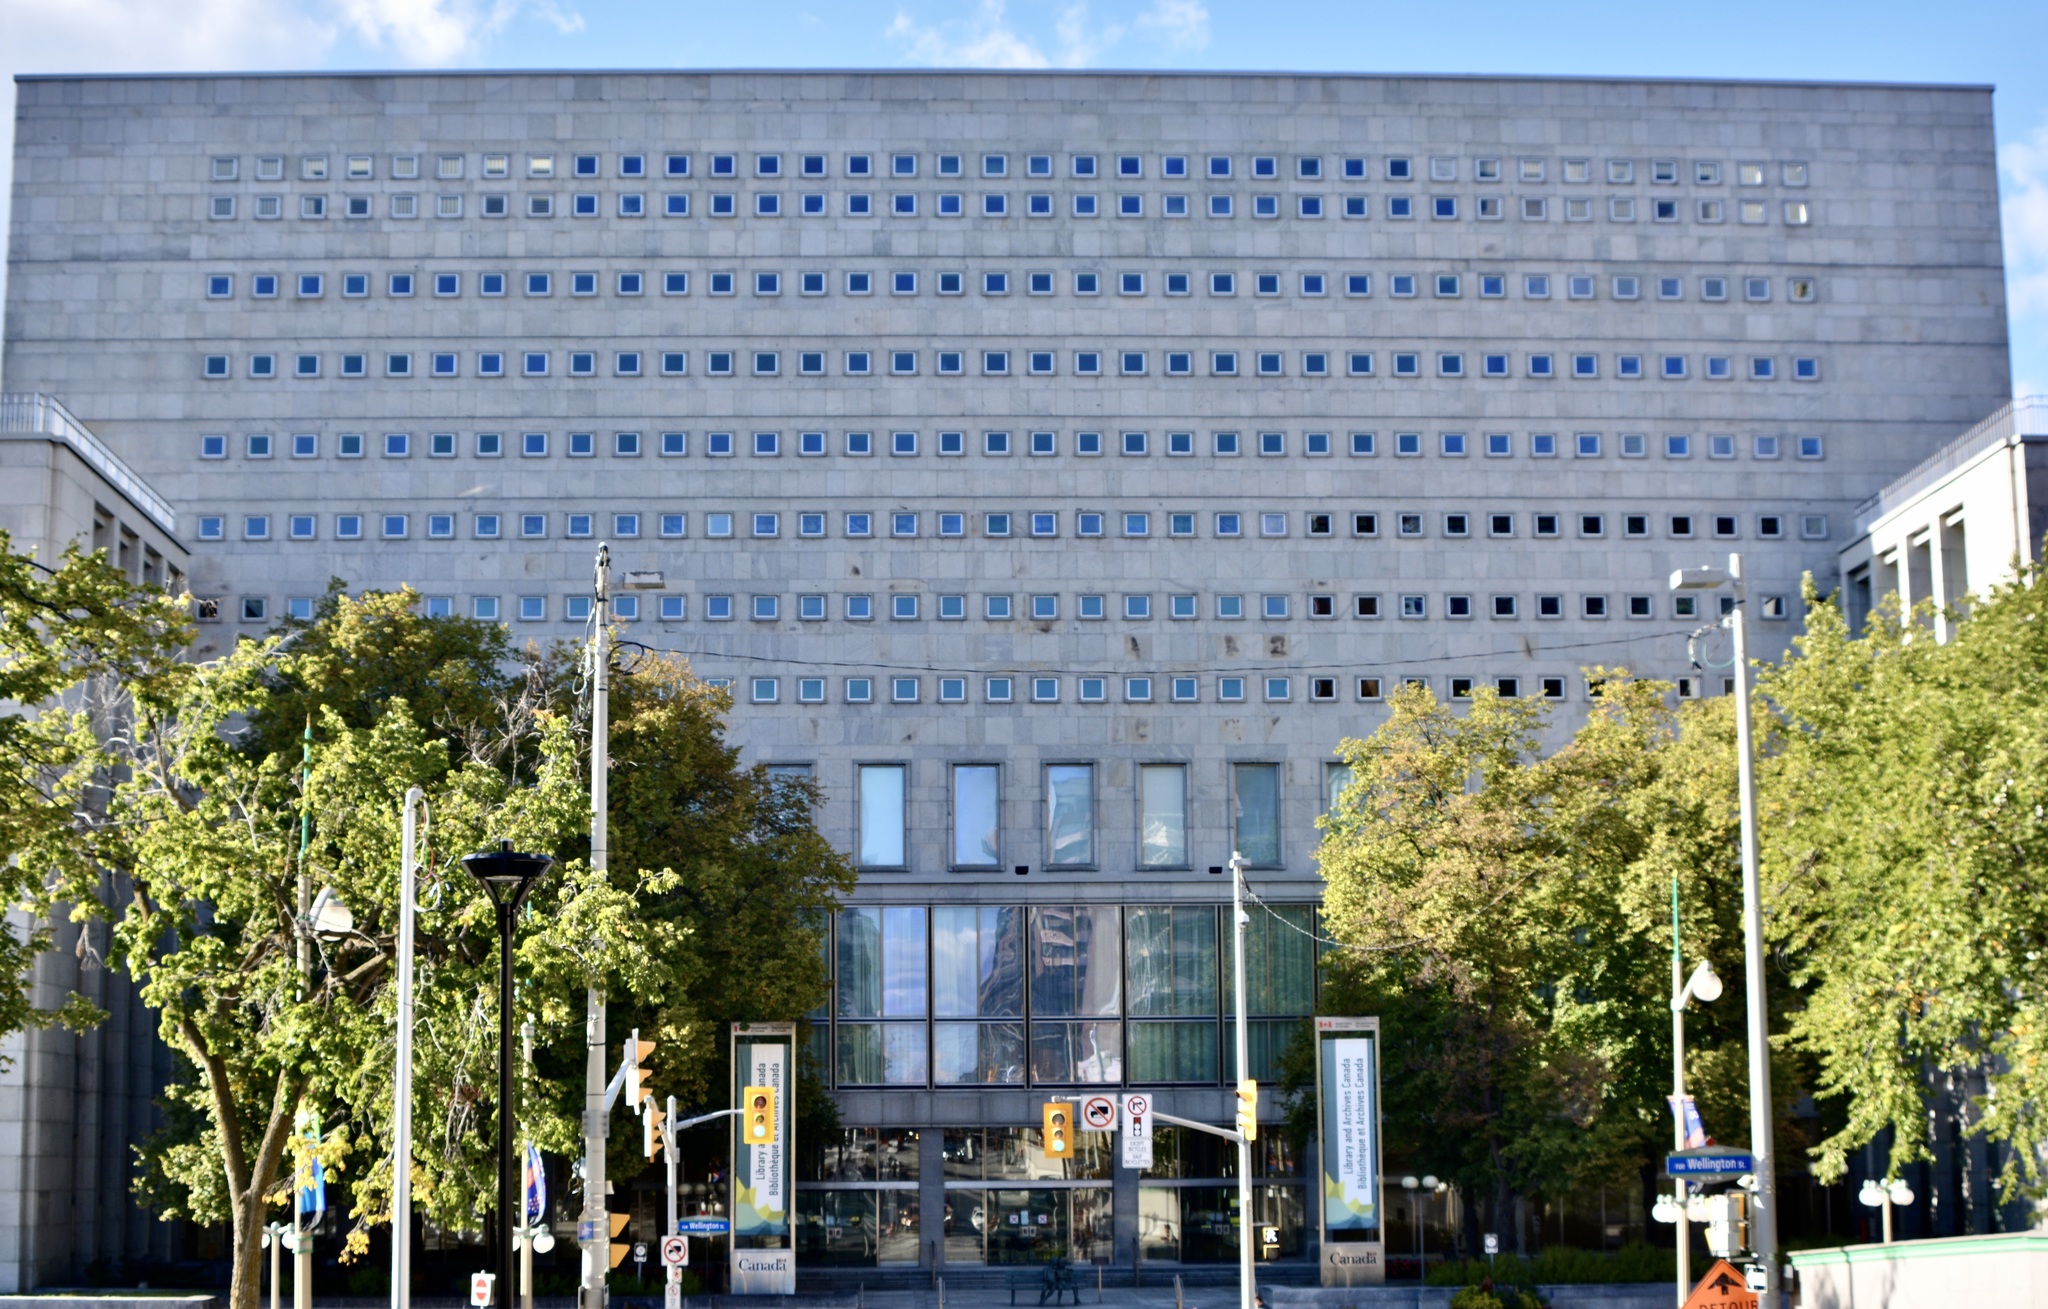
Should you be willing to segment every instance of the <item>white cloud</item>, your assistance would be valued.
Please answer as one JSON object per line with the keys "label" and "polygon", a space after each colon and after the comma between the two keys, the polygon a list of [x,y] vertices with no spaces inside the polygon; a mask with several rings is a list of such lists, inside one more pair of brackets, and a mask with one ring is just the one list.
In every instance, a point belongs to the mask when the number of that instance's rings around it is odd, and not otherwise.
{"label": "white cloud", "polygon": [[1171,50],[1192,51],[1206,48],[1210,39],[1210,14],[1201,0],[1155,0],[1151,7],[1133,21],[1137,29],[1155,38]]}
{"label": "white cloud", "polygon": [[2025,136],[1998,147],[1998,160],[2005,185],[2001,205],[2004,234],[2004,251],[2011,311],[2015,319],[2038,313],[2048,315],[2048,121]]}
{"label": "white cloud", "polygon": [[476,62],[487,45],[525,11],[566,35],[583,30],[582,16],[549,0],[407,0],[331,0],[342,23],[365,46],[392,54],[398,61],[409,66],[438,67]]}
{"label": "white cloud", "polygon": [[1075,0],[1059,8],[1053,17],[1051,55],[1045,44],[1019,32],[1009,21],[1004,0],[980,0],[969,16],[924,25],[900,9],[884,34],[903,48],[905,62],[944,67],[1018,68],[1095,67],[1128,36],[1136,34],[1169,51],[1193,51],[1207,46],[1210,36],[1210,16],[1202,0],[1155,0],[1132,20],[1094,20],[1087,0]]}
{"label": "white cloud", "polygon": [[1004,0],[982,0],[973,17],[925,26],[914,22],[907,12],[899,10],[886,32],[887,38],[904,45],[906,61],[937,67],[972,67],[1024,69],[1049,67],[1050,61],[1039,48],[1006,25]]}

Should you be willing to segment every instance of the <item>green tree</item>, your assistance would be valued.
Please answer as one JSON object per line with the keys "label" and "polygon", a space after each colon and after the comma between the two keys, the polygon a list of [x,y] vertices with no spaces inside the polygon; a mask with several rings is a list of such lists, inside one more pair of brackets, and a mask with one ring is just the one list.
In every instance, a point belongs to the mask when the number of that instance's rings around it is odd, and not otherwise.
{"label": "green tree", "polygon": [[[577,1154],[585,986],[598,983],[624,1012],[664,1013],[688,1039],[719,1025],[738,1004],[764,1016],[794,1017],[820,999],[816,940],[794,918],[843,882],[843,866],[809,831],[807,812],[785,805],[718,740],[723,699],[673,665],[627,692],[614,772],[625,778],[615,821],[639,803],[677,805],[669,830],[626,831],[606,877],[586,866],[588,736],[579,724],[574,666],[539,654],[513,658],[497,625],[420,617],[412,593],[331,597],[313,623],[251,643],[190,674],[160,709],[137,719],[133,777],[119,789],[102,837],[136,886],[117,911],[116,951],[194,1073],[170,1093],[169,1127],[149,1148],[147,1191],[164,1213],[232,1225],[234,1309],[254,1309],[259,1237],[267,1205],[284,1201],[303,1145],[291,1128],[299,1108],[319,1108],[334,1129],[315,1152],[349,1181],[357,1226],[387,1220],[401,797],[410,785],[424,789],[432,811],[417,948],[413,1174],[416,1203],[444,1226],[477,1229],[494,1207],[497,948],[492,909],[456,860],[502,840],[565,857],[531,897],[517,943],[518,1008],[539,1030],[536,1070],[522,1075],[521,1125],[544,1149]],[[296,911],[299,875],[336,890],[355,915],[354,931],[337,939],[309,939]],[[664,1067],[679,1083],[701,1078],[710,1040],[677,1039]],[[759,965],[748,977],[713,979],[748,943],[723,938],[728,926],[763,934]],[[301,736],[311,715],[310,784],[300,788]],[[311,843],[300,864],[301,806],[310,813]],[[816,888],[784,861],[825,872]],[[302,943],[315,954],[310,981],[298,963]]]}
{"label": "green tree", "polygon": [[94,846],[78,838],[81,824],[104,810],[108,787],[118,768],[132,699],[155,704],[173,687],[190,630],[179,598],[131,581],[108,564],[104,551],[88,554],[69,547],[54,570],[15,550],[6,532],[0,530],[0,898],[29,919],[27,929],[0,932],[0,1036],[61,1021],[76,1026],[96,1020],[97,1009],[75,993],[55,1011],[35,1008],[28,986],[36,958],[52,946],[52,920],[74,905],[95,903],[108,888]]}
{"label": "green tree", "polygon": [[[1563,748],[1543,754],[1543,706],[1480,691],[1466,708],[1441,705],[1422,687],[1397,693],[1389,720],[1370,738],[1340,745],[1353,779],[1326,819],[1320,853],[1329,931],[1345,946],[1328,957],[1334,1003],[1385,1018],[1384,1097],[1389,1129],[1473,1199],[1489,1223],[1519,1243],[1514,1201],[1632,1172],[1668,1137],[1670,886],[1675,875],[1687,908],[1687,957],[1727,956],[1734,888],[1732,750],[1715,760],[1715,733],[1681,734],[1662,685],[1594,669],[1603,686],[1585,725]],[[1713,1047],[1711,1027],[1696,1038]]]}
{"label": "green tree", "polygon": [[1981,1116],[1969,1126],[2008,1146],[2004,1185],[2039,1192],[2048,1131],[2048,752],[2048,575],[2036,565],[1976,603],[1943,645],[1893,602],[1879,609],[1858,640],[1837,607],[1808,592],[1809,614],[1796,656],[1764,674],[1761,687],[1781,716],[1762,775],[1762,843],[1770,937],[1787,958],[1804,1003],[1790,1015],[1788,1044],[1816,1062],[1818,1093],[1841,1107],[1843,1120],[1814,1150],[1816,1176],[1829,1181],[1844,1174],[1849,1153],[1891,1130],[1890,1167],[1930,1158],[1929,1112],[1935,1094],[1983,1089],[1964,1105]]}

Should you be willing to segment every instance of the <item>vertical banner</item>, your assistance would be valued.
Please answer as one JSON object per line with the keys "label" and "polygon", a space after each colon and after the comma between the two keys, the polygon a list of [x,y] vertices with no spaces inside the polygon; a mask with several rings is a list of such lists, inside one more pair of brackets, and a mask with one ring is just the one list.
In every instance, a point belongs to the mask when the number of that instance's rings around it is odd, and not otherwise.
{"label": "vertical banner", "polygon": [[537,1227],[546,1220],[547,1198],[546,1176],[541,1154],[536,1145],[529,1143],[526,1148],[523,1169],[525,1222],[528,1227]]}
{"label": "vertical banner", "polygon": [[774,1138],[767,1144],[747,1144],[742,1133],[743,1114],[732,1119],[730,1291],[734,1294],[790,1295],[795,1293],[793,1222],[793,1101],[795,1068],[794,1023],[735,1023],[732,1027],[732,1104],[739,1109],[743,1087],[765,1087],[773,1091]]}
{"label": "vertical banner", "polygon": [[1385,1275],[1380,1183],[1381,1168],[1378,1051],[1379,1020],[1375,1018],[1316,1018],[1319,1149],[1322,1179],[1320,1213],[1322,1285],[1346,1286],[1384,1282]]}
{"label": "vertical banner", "polygon": [[310,1229],[319,1227],[326,1208],[324,1165],[314,1153],[322,1143],[321,1117],[317,1110],[302,1109],[295,1116],[295,1127],[307,1146],[308,1152],[304,1162],[296,1169],[297,1215],[296,1227]]}

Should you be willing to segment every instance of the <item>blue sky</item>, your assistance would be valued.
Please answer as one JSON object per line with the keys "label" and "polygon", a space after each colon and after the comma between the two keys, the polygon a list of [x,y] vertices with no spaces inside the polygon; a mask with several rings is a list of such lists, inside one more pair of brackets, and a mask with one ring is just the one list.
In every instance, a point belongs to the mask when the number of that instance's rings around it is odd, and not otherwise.
{"label": "blue sky", "polygon": [[[1891,0],[1794,4],[1725,0],[1715,4],[1577,3],[1550,5],[1469,0],[1455,6],[1361,0],[751,0],[743,4],[642,0],[117,0],[0,0],[0,73],[102,71],[468,67],[1058,67],[1484,73],[1966,82],[1995,84],[2016,391],[2048,394],[2048,37],[2048,5],[2039,0],[1970,0],[1934,7]],[[2,134],[11,137],[12,89],[8,84]]]}

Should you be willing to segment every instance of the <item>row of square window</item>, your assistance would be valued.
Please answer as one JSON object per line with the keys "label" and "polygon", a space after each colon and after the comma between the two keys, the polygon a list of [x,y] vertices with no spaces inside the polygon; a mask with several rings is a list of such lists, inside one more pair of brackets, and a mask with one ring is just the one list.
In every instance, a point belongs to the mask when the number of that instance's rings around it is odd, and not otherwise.
{"label": "row of square window", "polygon": [[[1510,352],[1391,351],[1391,377],[1420,378],[1431,364],[1435,378],[1514,377],[1514,357]],[[784,374],[784,352],[714,350],[703,353],[708,377],[778,377]],[[1574,352],[1563,358],[1546,351],[1525,354],[1521,375],[1535,380],[1560,376],[1595,381],[1603,376],[1600,353]],[[1054,376],[1058,371],[1056,351],[978,351],[979,376]],[[1693,376],[1690,356],[1625,353],[1612,356],[1612,377],[1636,381],[1651,376],[1677,381]],[[1252,350],[1247,358],[1236,351],[1209,352],[1207,377],[1287,376],[1285,352]],[[1376,353],[1369,351],[1304,351],[1297,356],[1297,376],[1328,378],[1339,365],[1349,377],[1376,377]],[[920,373],[920,351],[844,351],[841,376],[874,376],[879,353],[890,376],[914,376]],[[1153,360],[1149,351],[1110,352],[1116,377],[1150,376]],[[931,351],[930,365],[937,376],[965,376],[972,354],[958,350]],[[621,378],[646,376],[649,355],[632,350],[613,352],[610,376]],[[522,351],[515,355],[520,377],[549,377],[555,359],[550,351]],[[1193,351],[1164,351],[1160,360],[1164,377],[1195,377],[1197,356]],[[463,376],[458,351],[427,352],[427,376],[446,379]],[[792,351],[795,377],[826,377],[828,351]],[[1699,376],[1712,382],[1738,376],[1736,356],[1703,355]],[[484,379],[508,376],[508,353],[484,350],[475,354],[475,375]],[[571,351],[565,357],[567,377],[597,377],[601,355],[595,351]],[[248,355],[246,377],[260,381],[280,377],[280,355],[263,352]],[[323,375],[323,355],[298,352],[286,357],[292,378],[317,379]],[[1074,351],[1070,366],[1074,376],[1102,376],[1106,373],[1105,351]],[[395,351],[382,354],[382,377],[405,378],[416,376],[414,353]],[[1775,356],[1747,356],[1745,377],[1753,381],[1774,381],[1784,375]],[[340,378],[368,378],[370,354],[345,352],[338,356]],[[688,351],[659,351],[657,360],[662,377],[688,376]],[[202,378],[225,381],[233,376],[230,354],[203,355]],[[1818,357],[1793,357],[1789,377],[1802,383],[1820,380]]]}
{"label": "row of square window", "polygon": [[[1373,273],[1357,272],[1333,276],[1318,272],[1251,274],[1125,271],[1107,275],[1094,270],[1070,273],[1071,295],[1097,297],[1110,287],[1119,297],[1143,297],[1152,289],[1171,297],[1188,297],[1201,285],[1210,297],[1235,298],[1242,287],[1257,298],[1279,297],[1291,279],[1300,297],[1372,297]],[[1459,299],[1469,290],[1484,300],[1506,299],[1511,282],[1506,273],[1395,273],[1386,276],[1385,291],[1395,298]],[[970,283],[965,272],[944,271],[922,277],[918,271],[900,270],[880,276],[866,271],[844,273],[840,291],[851,298],[873,295],[882,286],[892,297],[917,296],[922,288],[943,296],[963,296]],[[709,296],[731,297],[747,284],[755,297],[781,297],[788,289],[805,298],[830,295],[830,274],[807,270],[787,279],[781,271],[754,271],[749,279],[731,270],[705,274],[702,283]],[[547,298],[562,284],[573,298],[599,295],[600,273],[575,271],[558,281],[555,273],[535,271],[514,278],[504,271],[475,274],[476,294],[488,298],[506,297],[509,286],[520,285],[526,298]],[[1682,301],[1687,297],[1684,277],[1617,274],[1608,277],[1608,298],[1618,301]],[[1558,285],[1572,302],[1598,300],[1598,278],[1592,274],[1521,274],[1520,298],[1549,301]],[[1774,298],[1772,277],[1707,275],[1698,277],[1697,298],[1712,303],[1726,302],[1737,284],[1746,303],[1768,303]],[[1056,273],[983,271],[978,282],[981,295],[1002,298],[1017,290],[1032,296],[1056,295]],[[331,282],[325,273],[298,273],[292,278],[296,300],[324,299]],[[368,298],[374,281],[369,273],[343,273],[333,282],[344,299]],[[461,272],[429,273],[423,283],[437,299],[462,295]],[[650,283],[642,271],[615,272],[612,292],[624,298],[646,295]],[[423,282],[413,272],[392,272],[384,279],[388,298],[412,298]],[[1806,275],[1786,278],[1784,296],[1791,303],[1814,303],[1818,281]],[[251,275],[252,299],[277,299],[285,282],[277,273]],[[691,273],[670,270],[659,276],[663,296],[685,296],[691,293]],[[232,273],[212,273],[205,278],[207,299],[233,299],[235,279]]]}
{"label": "row of square window", "polygon": [[[756,178],[830,176],[829,154],[799,153],[787,168],[780,152],[708,154],[708,176],[737,178],[745,165]],[[1253,155],[1249,156],[1246,175],[1256,179],[1279,179],[1288,160],[1294,178],[1313,181],[1332,176],[1356,182],[1370,178],[1367,156],[1342,156],[1328,172],[1323,155]],[[917,177],[921,166],[918,152],[849,153],[842,157],[841,172],[846,177]],[[1235,157],[1228,154],[1163,154],[1155,159],[1158,177],[1227,179],[1237,175]],[[1147,177],[1144,154],[1067,153],[1068,177]],[[692,154],[672,151],[655,156],[631,152],[614,155],[611,176],[627,179],[649,177],[651,160],[665,178],[692,177]],[[523,157],[524,175],[530,178],[598,178],[606,175],[600,153],[570,153],[566,170],[558,174],[554,153],[528,153]],[[964,177],[972,164],[985,179],[1012,176],[1009,153],[935,153],[931,167],[938,177]],[[375,180],[375,154],[345,154],[339,174],[331,174],[327,155],[300,156],[299,180]],[[1595,160],[1581,157],[1561,159],[1558,177],[1566,183],[1587,184],[1596,179]],[[1382,156],[1382,176],[1391,182],[1421,179],[1413,155]],[[516,157],[509,152],[481,154],[480,175],[488,180],[512,177]],[[1472,160],[1470,175],[1475,182],[1501,182],[1509,176],[1501,157],[1483,156]],[[1547,158],[1523,155],[1513,161],[1516,181],[1541,183],[1549,177]],[[400,152],[389,157],[388,176],[399,181],[421,177],[421,154]],[[1428,181],[1457,181],[1461,175],[1459,156],[1426,156]],[[1647,175],[1651,184],[1678,184],[1685,169],[1681,160],[1651,159]],[[1636,160],[1619,158],[1603,160],[1605,182],[1623,186],[1637,181]],[[287,161],[283,155],[257,155],[253,177],[259,181],[284,181]],[[1691,180],[1698,185],[1720,185],[1725,178],[1722,160],[1692,160]],[[1738,162],[1734,176],[1740,186],[1764,186],[1771,166],[1762,160]],[[436,154],[433,176],[444,181],[465,177],[466,154]],[[209,176],[215,183],[240,180],[240,156],[218,155],[211,158]],[[1025,153],[1021,176],[1046,178],[1055,176],[1054,153]],[[1788,161],[1778,165],[1780,183],[1796,187],[1808,185],[1809,165]]]}
{"label": "row of square window", "polygon": [[[1456,221],[1468,215],[1482,221],[1502,221],[1509,211],[1511,197],[1481,194],[1467,210],[1461,196],[1383,196],[1384,218],[1395,222],[1426,216],[1436,221]],[[1321,194],[1280,195],[1254,194],[1244,212],[1254,219],[1281,219],[1290,208],[1295,218],[1315,220],[1334,214],[1348,220],[1369,220],[1372,210],[1367,195],[1339,196],[1333,208]],[[1609,196],[1604,213],[1610,222],[1678,223],[1686,217],[1683,200],[1652,196],[1645,211],[1634,196]],[[1225,192],[1196,197],[1171,192],[1156,197],[1160,216],[1185,219],[1200,211],[1213,220],[1238,217],[1238,197]],[[852,192],[843,196],[844,216],[916,218],[922,212],[919,192],[886,193],[879,208],[872,192]],[[559,209],[554,194],[526,193],[524,214],[534,219],[602,217],[605,198],[595,193],[573,193]],[[799,193],[787,207],[780,192],[753,192],[747,208],[755,218],[829,215],[829,197],[823,192]],[[978,196],[978,213],[985,217],[1053,218],[1058,206],[1052,193],[1028,192],[1014,211],[1008,192],[984,192]],[[674,219],[692,216],[691,193],[675,191],[658,195],[652,208],[645,193],[627,192],[614,196],[616,216],[641,219],[653,211]],[[1107,204],[1095,193],[1078,193],[1069,198],[1072,217],[1146,218],[1146,195],[1119,192]],[[971,198],[955,191],[931,195],[930,214],[943,218],[967,216]],[[1523,222],[1550,222],[1553,214],[1551,197],[1521,196],[1516,210]],[[1728,221],[1728,201],[1696,198],[1691,211],[1694,222],[1712,225]],[[737,218],[747,197],[728,192],[712,192],[706,213],[713,218]],[[1595,197],[1564,197],[1561,212],[1565,222],[1592,222],[1598,214]],[[1738,222],[1753,225],[1770,222],[1770,201],[1743,198],[1734,203]],[[487,219],[510,217],[514,197],[503,192],[478,196],[478,215]],[[298,218],[320,222],[330,217],[330,196],[311,194],[298,196]],[[418,194],[391,194],[387,213],[392,219],[413,220],[423,216]],[[375,217],[372,195],[344,195],[339,212],[344,219],[365,220]],[[1809,226],[1815,217],[1810,201],[1798,199],[1779,202],[1783,224]],[[253,196],[252,216],[261,222],[285,217],[286,196]],[[231,194],[210,196],[207,215],[214,221],[235,220],[240,212],[240,198]],[[446,220],[464,217],[465,195],[441,194],[432,197],[434,218]]]}
{"label": "row of square window", "polygon": [[[830,596],[819,593],[797,595],[792,607],[779,594],[736,595],[715,593],[699,596],[701,622],[730,622],[741,618],[764,623],[829,621]],[[963,594],[891,594],[879,608],[872,593],[840,596],[840,619],[861,624],[883,617],[895,622],[966,621],[971,598]],[[1567,615],[1567,597],[1560,593],[1537,593],[1526,610],[1521,595],[1450,593],[1437,597],[1440,618],[1468,621],[1484,613],[1496,620],[1561,620]],[[1296,597],[1286,593],[1212,595],[1211,619],[1240,622],[1250,614],[1270,623],[1294,619]],[[982,595],[983,621],[1055,622],[1061,618],[1061,596],[1054,594],[997,594]],[[1171,593],[1156,609],[1151,593],[1118,596],[1123,620],[1144,623],[1159,617],[1181,622],[1201,619],[1199,595]],[[1379,592],[1350,595],[1350,617],[1370,621],[1392,615],[1408,621],[1431,618],[1430,593],[1396,593],[1390,609]],[[625,593],[611,601],[610,618],[619,621],[689,621],[689,596],[659,595],[643,610],[641,597]],[[1580,594],[1578,616],[1599,622],[1619,614],[1635,621],[1657,618],[1654,595],[1624,595],[1618,608],[1607,594]],[[1075,595],[1073,617],[1079,621],[1107,621],[1112,611],[1112,597],[1099,594]],[[1344,612],[1344,598],[1334,594],[1308,594],[1304,613],[1309,619],[1338,619]],[[589,594],[564,596],[561,621],[588,622],[594,610]],[[516,617],[528,623],[548,620],[546,596],[521,596]],[[1671,596],[1670,618],[1686,621],[1701,616],[1696,595]],[[1774,621],[1786,619],[1789,611],[1784,595],[1760,597],[1757,616]],[[474,617],[498,619],[496,597],[476,597]],[[429,616],[449,616],[439,602],[429,599]]]}
{"label": "row of square window", "polygon": [[[891,539],[913,539],[933,532],[941,538],[965,538],[973,516],[963,512],[900,512],[879,516],[863,510],[841,512],[843,538],[871,539],[884,524]],[[750,539],[780,539],[787,524],[800,539],[824,539],[828,534],[828,513],[820,511],[736,513],[709,510],[700,516],[705,539],[735,539],[738,525],[748,525]],[[1073,512],[1073,536],[1103,538],[1108,525],[1120,517],[1120,535],[1128,539],[1196,537],[1199,517],[1195,512],[1128,511],[1117,515],[1085,510]],[[993,512],[980,513],[982,537],[1050,539],[1061,536],[1059,511]],[[1291,514],[1284,512],[1212,511],[1212,535],[1219,539],[1242,539],[1252,527],[1262,539],[1290,536]],[[1502,540],[1519,535],[1515,513],[1450,511],[1439,514],[1439,535],[1457,540],[1483,534]],[[1686,540],[1706,530],[1719,540],[1741,536],[1740,516],[1675,514],[1667,518],[1667,536]],[[1311,539],[1336,536],[1343,517],[1324,510],[1303,512],[1301,530]],[[1406,510],[1392,515],[1392,535],[1405,539],[1426,538],[1428,515]],[[1549,511],[1530,514],[1529,531],[1537,539],[1562,538],[1567,515]],[[472,513],[473,539],[496,540],[509,530],[506,514]],[[539,512],[510,515],[522,540],[549,537],[549,514]],[[632,539],[642,536],[643,516],[635,511],[611,514],[611,538]],[[664,540],[688,538],[688,513],[664,513],[651,516]],[[1603,513],[1576,514],[1576,535],[1583,540],[1607,537],[1609,516]],[[594,513],[565,513],[564,535],[577,539],[594,537],[599,519]],[[1350,514],[1350,534],[1361,539],[1381,536],[1381,515],[1374,510]],[[1617,514],[1623,538],[1646,539],[1652,535],[1651,516],[1643,513]],[[427,539],[455,539],[456,514],[425,514]],[[289,540],[318,539],[317,515],[286,515]],[[272,516],[257,514],[244,517],[242,540],[271,540]],[[358,514],[336,515],[334,532],[339,540],[361,539],[364,519]],[[401,540],[410,535],[411,516],[391,513],[382,517],[382,537]],[[1778,514],[1758,515],[1754,534],[1763,539],[1782,539],[1786,518]],[[199,540],[224,540],[226,519],[218,514],[198,518]],[[1802,516],[1802,539],[1825,539],[1829,531],[1826,514]]]}
{"label": "row of square window", "polygon": [[[1525,448],[1529,457],[1551,458],[1568,449],[1578,458],[1599,458],[1611,451],[1625,458],[1646,457],[1652,445],[1647,433],[1618,433],[1569,433],[1562,445],[1556,433],[1528,433]],[[1172,458],[1195,455],[1195,432],[1167,432],[1157,447],[1149,431],[1116,432],[1108,445],[1102,432],[1074,432],[1069,448],[1077,457],[1101,456],[1112,447],[1126,457],[1143,457],[1157,449]],[[1458,458],[1477,453],[1490,458],[1515,457],[1518,447],[1514,433],[1438,432],[1432,447],[1439,457]],[[1211,432],[1210,454],[1228,459],[1251,451],[1262,457],[1286,457],[1292,448],[1287,432],[1257,432],[1248,443],[1240,432]],[[781,432],[754,432],[749,441],[732,432],[703,433],[705,457],[734,457],[743,446],[755,457],[780,457],[786,449]],[[1807,461],[1825,458],[1824,437],[1759,434],[1749,438],[1752,458],[1779,459],[1788,451]],[[1420,457],[1428,444],[1424,432],[1395,432],[1389,448],[1396,457]],[[1058,432],[1038,431],[1025,434],[1024,451],[1035,458],[1060,454]],[[842,454],[849,457],[872,457],[878,448],[872,431],[843,433]],[[1300,433],[1299,453],[1309,457],[1328,457],[1336,447],[1331,432]],[[887,432],[886,450],[895,457],[916,457],[921,449],[919,432]],[[799,457],[822,457],[828,454],[826,432],[799,432],[791,448]],[[521,457],[547,458],[553,448],[549,432],[517,433]],[[655,449],[664,457],[688,457],[691,443],[688,432],[659,432]],[[571,458],[595,457],[599,443],[597,433],[565,433],[564,452]],[[415,451],[412,433],[385,433],[380,440],[383,458],[410,458]],[[454,433],[429,433],[423,448],[429,458],[456,458],[459,437]],[[1378,433],[1353,431],[1344,445],[1353,457],[1375,457],[1382,451]],[[507,452],[504,433],[476,433],[472,448],[475,458],[500,458]],[[1686,459],[1702,446],[1689,434],[1666,434],[1661,447],[1665,458]],[[1736,458],[1738,439],[1732,434],[1708,434],[1702,447],[1710,459]],[[966,432],[936,432],[932,447],[939,456],[963,456],[968,445]],[[291,458],[320,458],[321,440],[318,433],[294,433],[288,438]],[[640,432],[615,432],[610,445],[613,457],[639,458],[644,444]],[[1007,457],[1013,453],[1012,432],[984,431],[980,450],[988,457]],[[245,436],[243,454],[254,461],[272,458],[277,446],[271,433]],[[364,433],[338,433],[335,452],[338,458],[363,458],[368,447]],[[227,458],[229,438],[224,434],[202,434],[199,457],[210,460]]]}

